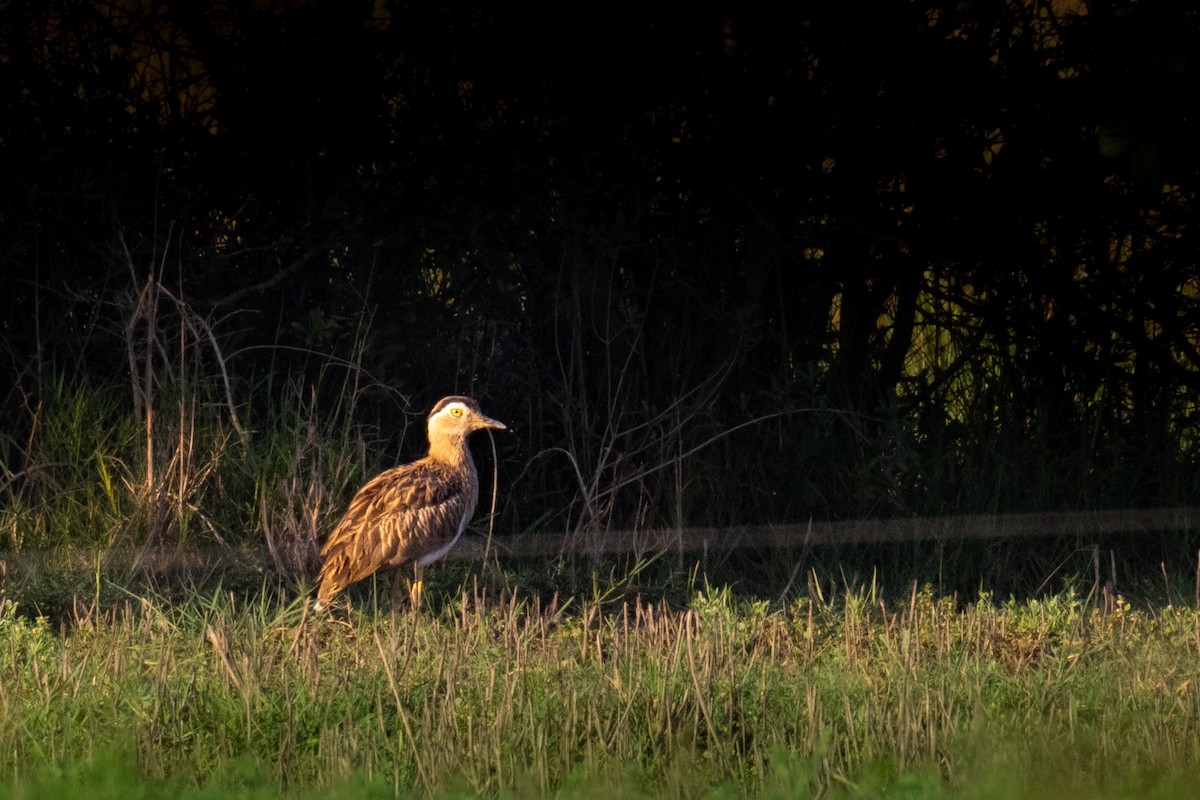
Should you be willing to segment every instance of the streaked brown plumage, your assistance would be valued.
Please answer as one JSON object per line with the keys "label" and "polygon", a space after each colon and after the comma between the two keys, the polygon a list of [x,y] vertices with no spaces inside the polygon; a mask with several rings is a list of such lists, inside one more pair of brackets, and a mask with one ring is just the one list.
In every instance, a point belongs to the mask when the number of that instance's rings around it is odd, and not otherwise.
{"label": "streaked brown plumage", "polygon": [[484,415],[475,401],[463,396],[449,396],[436,403],[426,421],[430,453],[420,460],[385,471],[362,487],[323,547],[316,610],[321,611],[347,586],[371,575],[413,563],[415,575],[411,590],[414,606],[420,601],[423,566],[445,555],[461,535],[474,510],[478,496],[478,475],[467,443],[470,433],[485,428],[503,429],[507,426]]}

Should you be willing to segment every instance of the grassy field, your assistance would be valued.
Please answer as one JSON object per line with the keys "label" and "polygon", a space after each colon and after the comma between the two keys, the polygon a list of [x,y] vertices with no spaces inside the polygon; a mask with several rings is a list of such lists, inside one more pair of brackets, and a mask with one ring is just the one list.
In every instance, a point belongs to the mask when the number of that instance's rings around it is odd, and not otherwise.
{"label": "grassy field", "polygon": [[109,610],[81,607],[61,623],[24,615],[14,603],[0,600],[0,795],[16,797],[328,797],[353,796],[516,797],[1178,797],[1200,785],[1200,614],[1190,607],[1134,608],[1121,599],[1102,610],[1072,595],[1008,604],[983,596],[965,603],[914,588],[906,599],[881,600],[868,589],[807,597],[784,607],[734,597],[726,588],[699,587],[684,608],[601,594],[569,599],[483,591],[470,582],[463,591],[438,594],[419,617],[360,606],[319,618],[273,590],[240,595],[218,590],[179,600],[133,596]]}

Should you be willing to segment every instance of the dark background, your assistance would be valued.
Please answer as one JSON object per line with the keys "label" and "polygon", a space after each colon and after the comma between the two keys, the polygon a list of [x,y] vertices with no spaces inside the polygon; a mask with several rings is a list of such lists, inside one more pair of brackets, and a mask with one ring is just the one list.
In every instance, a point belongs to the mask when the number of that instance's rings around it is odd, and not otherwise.
{"label": "dark background", "polygon": [[[109,413],[144,420],[153,393],[192,376],[223,425],[234,409],[246,443],[289,385],[322,420],[347,417],[367,429],[363,473],[419,454],[423,414],[442,394],[470,393],[514,431],[498,439],[502,494],[499,533],[1190,504],[1197,488],[1198,297],[1198,13],[1177,2],[980,2],[615,4],[331,2],[37,2],[4,2],[0,22],[0,236],[4,459],[8,507],[34,502],[42,420],[66,384],[123,397]],[[227,486],[203,502],[241,502],[248,539],[257,507]]]}

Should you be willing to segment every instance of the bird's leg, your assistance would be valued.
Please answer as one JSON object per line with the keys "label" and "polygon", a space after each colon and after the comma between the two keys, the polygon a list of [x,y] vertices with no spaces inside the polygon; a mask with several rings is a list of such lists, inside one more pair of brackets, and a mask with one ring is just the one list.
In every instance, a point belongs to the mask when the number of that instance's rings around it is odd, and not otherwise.
{"label": "bird's leg", "polygon": [[401,598],[408,594],[410,582],[403,569],[397,569],[391,574],[389,603],[390,611],[394,615],[401,604]]}
{"label": "bird's leg", "polygon": [[418,612],[420,608],[423,590],[423,566],[418,562],[414,564],[414,579],[409,587],[410,601],[414,614]]}

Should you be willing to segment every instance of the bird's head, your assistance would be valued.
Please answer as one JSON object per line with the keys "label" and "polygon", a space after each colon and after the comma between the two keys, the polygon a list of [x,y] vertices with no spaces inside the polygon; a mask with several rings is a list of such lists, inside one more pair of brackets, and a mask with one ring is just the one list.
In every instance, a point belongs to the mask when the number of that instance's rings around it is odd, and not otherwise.
{"label": "bird's head", "polygon": [[442,399],[434,406],[428,418],[427,425],[430,440],[450,436],[465,437],[474,431],[486,428],[505,429],[506,425],[483,414],[478,404],[473,399],[462,396],[450,396]]}

